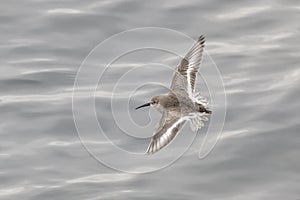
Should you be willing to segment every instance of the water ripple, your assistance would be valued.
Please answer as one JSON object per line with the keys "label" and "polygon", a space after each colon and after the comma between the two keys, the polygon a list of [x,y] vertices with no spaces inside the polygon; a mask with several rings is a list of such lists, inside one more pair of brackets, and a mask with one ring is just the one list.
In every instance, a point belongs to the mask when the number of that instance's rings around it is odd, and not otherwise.
{"label": "water ripple", "polygon": [[251,7],[235,9],[234,11],[229,11],[231,12],[216,15],[215,17],[220,20],[237,19],[244,17],[250,16],[270,9],[272,7],[270,6],[259,6],[257,7]]}
{"label": "water ripple", "polygon": [[71,184],[80,183],[100,183],[113,182],[126,181],[131,179],[135,177],[134,175],[128,174],[96,174],[94,175],[88,176],[75,179],[69,180],[68,180],[65,182]]}

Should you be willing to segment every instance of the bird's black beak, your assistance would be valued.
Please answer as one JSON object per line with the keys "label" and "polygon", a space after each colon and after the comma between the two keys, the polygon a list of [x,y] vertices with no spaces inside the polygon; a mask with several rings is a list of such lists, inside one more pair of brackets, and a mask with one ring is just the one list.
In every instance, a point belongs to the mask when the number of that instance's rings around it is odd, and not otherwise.
{"label": "bird's black beak", "polygon": [[138,108],[146,107],[151,105],[151,103],[148,103],[144,104],[134,109],[140,109]]}

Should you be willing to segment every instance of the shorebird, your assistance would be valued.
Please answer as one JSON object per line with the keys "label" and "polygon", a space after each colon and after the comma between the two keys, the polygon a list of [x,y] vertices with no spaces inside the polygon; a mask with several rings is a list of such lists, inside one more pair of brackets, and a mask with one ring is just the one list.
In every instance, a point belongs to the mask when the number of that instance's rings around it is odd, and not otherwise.
{"label": "shorebird", "polygon": [[200,36],[196,42],[181,61],[174,72],[169,92],[167,94],[163,94],[153,97],[151,101],[136,108],[137,109],[148,106],[150,106],[163,114],[159,122],[156,126],[149,145],[146,152],[151,154],[160,150],[171,142],[186,122],[189,121],[192,130],[196,131],[204,125],[203,121],[209,120],[204,116],[212,113],[207,107],[207,102],[205,98],[201,96],[201,94],[195,92],[195,87],[196,79],[203,53],[205,40],[204,36]]}

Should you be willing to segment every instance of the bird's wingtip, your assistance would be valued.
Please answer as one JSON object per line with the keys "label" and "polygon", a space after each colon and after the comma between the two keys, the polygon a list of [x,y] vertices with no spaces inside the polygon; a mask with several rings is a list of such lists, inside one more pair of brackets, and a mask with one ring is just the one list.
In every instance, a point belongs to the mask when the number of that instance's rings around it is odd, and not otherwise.
{"label": "bird's wingtip", "polygon": [[145,155],[149,155],[149,156],[153,154],[155,152],[152,151],[148,148],[145,153]]}
{"label": "bird's wingtip", "polygon": [[198,37],[198,41],[201,41],[205,40],[205,36],[203,35],[201,35]]}
{"label": "bird's wingtip", "polygon": [[151,149],[151,143],[150,143],[145,153],[145,155],[151,155],[152,154]]}
{"label": "bird's wingtip", "polygon": [[148,147],[145,153],[147,155],[152,155],[158,151],[158,149],[156,149],[153,143],[154,142],[151,142]]}
{"label": "bird's wingtip", "polygon": [[202,44],[203,46],[205,42],[205,38],[204,35],[200,35],[198,39],[198,42]]}

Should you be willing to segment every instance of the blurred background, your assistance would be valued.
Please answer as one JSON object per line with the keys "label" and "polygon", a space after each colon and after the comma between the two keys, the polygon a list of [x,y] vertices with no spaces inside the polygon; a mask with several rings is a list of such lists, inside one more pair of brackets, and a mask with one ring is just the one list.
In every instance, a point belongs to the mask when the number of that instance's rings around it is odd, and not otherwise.
{"label": "blurred background", "polygon": [[[280,199],[294,200],[299,199],[300,140],[299,136],[300,124],[300,101],[299,34],[300,2],[290,0],[256,1],[223,1],[219,0],[205,1],[127,1],[31,0],[25,1],[7,0],[1,2],[0,13],[0,160],[0,199],[94,199],[205,199],[209,200],[228,199]],[[225,84],[227,99],[227,115],[223,132],[214,150],[204,159],[198,160],[199,142],[203,136],[200,131],[190,149],[177,161],[165,169],[146,174],[130,174],[116,171],[99,163],[83,148],[78,137],[72,114],[72,91],[76,74],[82,61],[96,45],[113,35],[126,30],[146,26],[163,27],[179,31],[195,39],[202,34],[206,36],[206,50],[218,66]],[[99,96],[96,103],[100,115],[105,115],[109,112],[101,102],[107,97]],[[158,61],[173,55],[153,53],[150,59]],[[125,141],[120,145],[133,151],[132,144]],[[148,126],[142,136],[152,135],[152,128]],[[103,141],[93,141],[96,146],[101,147]],[[153,93],[161,92],[165,88],[157,88]],[[163,71],[164,77],[170,77],[168,71]],[[149,58],[140,56],[140,62]],[[155,115],[155,120],[159,120],[159,115]],[[108,132],[111,126],[106,123]],[[177,64],[176,59],[170,63]],[[84,106],[81,108],[84,117]]]}

